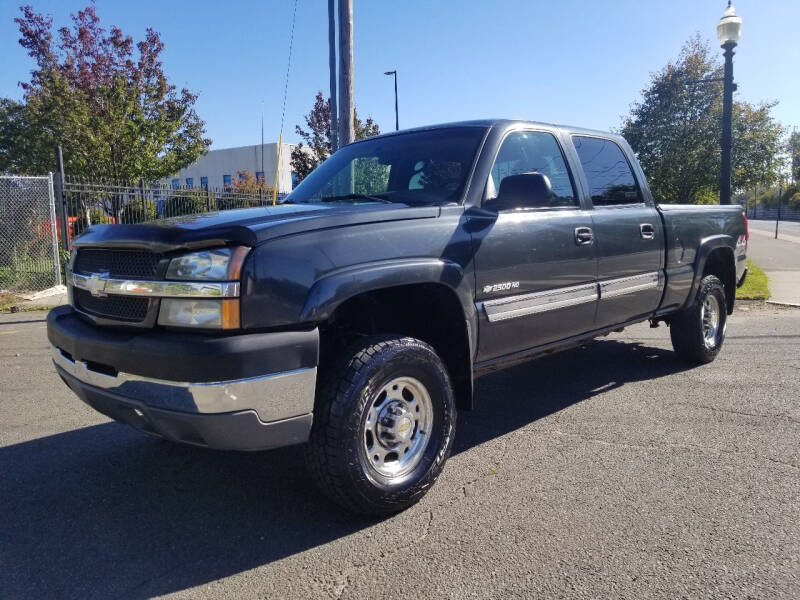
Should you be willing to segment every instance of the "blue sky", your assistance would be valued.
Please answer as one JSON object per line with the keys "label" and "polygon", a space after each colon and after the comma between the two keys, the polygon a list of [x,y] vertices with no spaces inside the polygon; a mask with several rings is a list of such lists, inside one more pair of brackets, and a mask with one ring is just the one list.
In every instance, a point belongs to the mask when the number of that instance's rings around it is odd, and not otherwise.
{"label": "blue sky", "polygon": [[[616,127],[653,72],[677,55],[684,41],[697,32],[716,44],[715,26],[726,4],[720,0],[669,0],[559,1],[507,0],[480,2],[441,0],[355,0],[355,96],[360,115],[371,114],[386,131],[394,127],[393,81],[382,72],[398,69],[401,128],[462,119],[493,117],[521,118],[607,129]],[[117,25],[138,41],[148,25],[160,32],[166,47],[163,57],[171,82],[199,93],[197,109],[216,148],[259,143],[262,106],[265,114],[265,136],[268,141],[278,138],[292,1],[252,1],[97,0],[97,11],[105,26]],[[800,80],[798,76],[800,0],[739,0],[734,4],[745,23],[734,63],[739,97],[748,101],[779,100],[773,114],[786,126],[800,126]],[[295,142],[294,126],[311,107],[316,91],[328,89],[327,8],[326,0],[299,0],[284,138]],[[18,33],[13,20],[22,1],[0,0],[0,96],[22,97],[17,82],[27,79],[33,63],[17,43]],[[87,4],[83,0],[24,0],[54,17],[56,28],[67,23],[70,15]]]}

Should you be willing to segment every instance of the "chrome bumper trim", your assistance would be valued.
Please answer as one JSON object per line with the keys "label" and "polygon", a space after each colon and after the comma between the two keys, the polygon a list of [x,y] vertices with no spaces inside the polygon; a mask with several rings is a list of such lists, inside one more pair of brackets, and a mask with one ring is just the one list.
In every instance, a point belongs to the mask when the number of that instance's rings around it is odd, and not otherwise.
{"label": "chrome bumper trim", "polygon": [[105,374],[93,369],[86,362],[72,360],[59,349],[51,345],[54,364],[81,382],[145,404],[150,407],[202,414],[224,413],[251,409],[256,411],[261,421],[269,422],[311,413],[313,409],[317,369],[314,367],[238,380],[204,383],[191,383],[154,379],[120,372],[115,376]]}
{"label": "chrome bumper trim", "polygon": [[142,297],[168,297],[234,298],[240,296],[240,282],[189,282],[167,281],[146,281],[119,279],[111,278],[104,274],[84,275],[67,271],[67,282],[77,288],[89,291],[93,296],[120,295]]}

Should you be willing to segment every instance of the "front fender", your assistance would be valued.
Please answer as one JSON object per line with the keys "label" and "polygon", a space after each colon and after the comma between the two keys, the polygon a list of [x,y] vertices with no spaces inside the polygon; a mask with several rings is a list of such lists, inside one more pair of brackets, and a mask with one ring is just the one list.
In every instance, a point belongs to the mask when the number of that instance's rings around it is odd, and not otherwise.
{"label": "front fender", "polygon": [[326,320],[341,303],[359,294],[392,287],[425,283],[439,283],[447,286],[456,294],[466,317],[471,331],[475,331],[475,311],[472,286],[462,267],[456,263],[441,259],[423,258],[380,261],[355,265],[331,272],[315,282],[310,290],[301,313],[301,320],[305,322],[318,322]]}

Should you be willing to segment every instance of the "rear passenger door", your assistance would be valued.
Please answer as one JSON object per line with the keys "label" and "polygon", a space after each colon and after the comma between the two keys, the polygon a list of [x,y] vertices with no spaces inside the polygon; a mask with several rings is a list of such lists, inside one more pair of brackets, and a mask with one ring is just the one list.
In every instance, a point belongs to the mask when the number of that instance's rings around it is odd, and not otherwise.
{"label": "rear passenger door", "polygon": [[611,138],[576,134],[571,137],[580,162],[591,202],[597,254],[600,295],[595,326],[601,328],[640,318],[656,310],[660,301],[664,282],[662,266],[664,247],[663,231],[660,218],[650,198],[644,194],[643,187],[637,179],[630,161],[620,145]]}

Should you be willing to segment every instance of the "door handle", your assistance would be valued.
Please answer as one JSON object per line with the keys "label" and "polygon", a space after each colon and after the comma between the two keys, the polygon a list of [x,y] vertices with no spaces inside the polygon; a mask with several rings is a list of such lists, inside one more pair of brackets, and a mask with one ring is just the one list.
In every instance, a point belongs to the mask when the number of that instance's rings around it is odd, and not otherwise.
{"label": "door handle", "polygon": [[655,231],[653,225],[648,223],[641,223],[640,226],[640,235],[642,239],[654,239],[655,235]]}
{"label": "door handle", "polygon": [[577,227],[574,231],[575,243],[578,245],[591,245],[593,242],[593,232],[591,228],[587,227]]}

